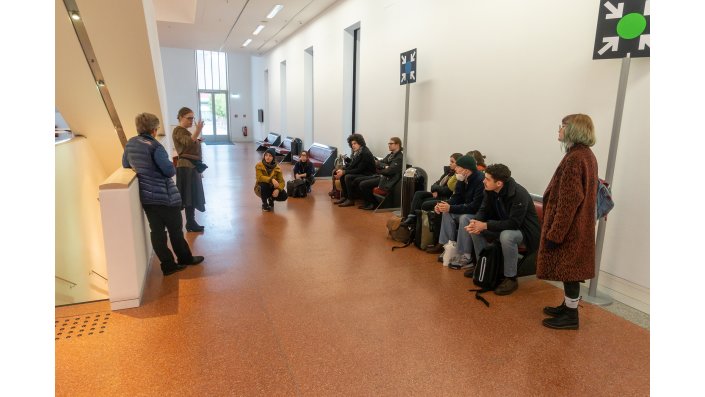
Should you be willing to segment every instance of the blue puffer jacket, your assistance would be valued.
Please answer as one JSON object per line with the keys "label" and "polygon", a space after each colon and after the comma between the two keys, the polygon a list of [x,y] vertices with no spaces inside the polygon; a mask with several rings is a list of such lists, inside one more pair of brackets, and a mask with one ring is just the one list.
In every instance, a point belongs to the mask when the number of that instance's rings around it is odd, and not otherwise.
{"label": "blue puffer jacket", "polygon": [[132,169],[137,173],[141,203],[145,205],[161,205],[173,207],[181,207],[182,203],[179,192],[172,178],[175,174],[175,169],[164,147],[153,137],[148,133],[144,133],[130,139],[126,145],[122,161],[123,167]]}

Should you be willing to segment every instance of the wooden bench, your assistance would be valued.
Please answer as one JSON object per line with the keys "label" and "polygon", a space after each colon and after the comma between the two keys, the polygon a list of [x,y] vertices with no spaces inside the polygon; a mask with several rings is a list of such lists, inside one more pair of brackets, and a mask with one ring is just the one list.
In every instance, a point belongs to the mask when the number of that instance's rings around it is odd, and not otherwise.
{"label": "wooden bench", "polygon": [[280,162],[285,161],[292,162],[292,156],[294,155],[298,156],[300,152],[302,144],[301,139],[292,137],[286,137],[282,142],[280,146],[275,149],[277,157],[281,157]]}
{"label": "wooden bench", "polygon": [[[324,177],[331,176],[334,168],[334,163],[337,156],[337,148],[317,143],[313,143],[307,151],[309,156],[309,161],[313,164],[316,171],[315,177]],[[299,158],[298,154],[291,156],[292,162],[297,162]]]}
{"label": "wooden bench", "polygon": [[276,147],[280,145],[281,141],[281,135],[277,133],[270,132],[266,138],[262,141],[255,142],[259,145],[256,150],[259,151],[264,151],[271,146]]}

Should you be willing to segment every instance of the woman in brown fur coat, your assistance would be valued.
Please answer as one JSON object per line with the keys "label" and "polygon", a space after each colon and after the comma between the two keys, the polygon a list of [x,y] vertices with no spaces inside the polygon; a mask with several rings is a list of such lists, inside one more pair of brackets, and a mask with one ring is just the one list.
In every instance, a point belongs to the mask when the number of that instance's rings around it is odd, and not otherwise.
{"label": "woman in brown fur coat", "polygon": [[591,148],[596,141],[593,123],[589,116],[582,114],[575,114],[564,117],[559,128],[559,139],[566,152],[547,187],[543,197],[543,206],[544,216],[537,259],[537,278],[564,282],[565,300],[559,307],[544,307],[544,313],[550,317],[543,320],[543,326],[558,329],[577,329],[579,325],[578,312],[580,281],[593,278],[595,270],[595,235],[597,180],[597,162]]}

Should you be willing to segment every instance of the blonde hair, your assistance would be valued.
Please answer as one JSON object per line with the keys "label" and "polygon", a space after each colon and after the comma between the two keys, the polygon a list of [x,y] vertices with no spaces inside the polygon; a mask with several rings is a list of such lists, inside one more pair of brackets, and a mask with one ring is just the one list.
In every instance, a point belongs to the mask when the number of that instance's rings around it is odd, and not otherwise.
{"label": "blonde hair", "polygon": [[158,117],[153,114],[149,113],[140,113],[135,118],[135,123],[138,134],[147,133],[151,134],[153,130],[159,128],[160,124]]}
{"label": "blonde hair", "polygon": [[589,116],[584,114],[571,114],[563,118],[562,123],[566,125],[564,133],[564,137],[563,144],[567,152],[574,144],[582,144],[592,148],[596,142],[596,137],[593,122]]}

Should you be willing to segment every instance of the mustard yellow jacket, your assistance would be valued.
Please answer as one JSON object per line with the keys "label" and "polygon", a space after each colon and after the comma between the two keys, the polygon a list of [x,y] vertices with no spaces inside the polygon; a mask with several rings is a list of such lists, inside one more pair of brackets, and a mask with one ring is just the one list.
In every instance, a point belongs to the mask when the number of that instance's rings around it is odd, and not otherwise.
{"label": "mustard yellow jacket", "polygon": [[282,172],[281,168],[277,164],[271,174],[270,176],[261,160],[255,165],[256,173],[256,178],[255,189],[257,189],[258,184],[263,182],[271,184],[272,179],[276,179],[279,184],[278,190],[285,190],[285,183]]}

